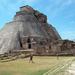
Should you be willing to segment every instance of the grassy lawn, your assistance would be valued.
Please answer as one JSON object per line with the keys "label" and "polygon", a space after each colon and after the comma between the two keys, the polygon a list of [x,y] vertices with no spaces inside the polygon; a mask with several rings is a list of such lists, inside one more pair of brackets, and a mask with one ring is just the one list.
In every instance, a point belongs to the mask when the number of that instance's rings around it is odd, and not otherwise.
{"label": "grassy lawn", "polygon": [[66,68],[68,65],[65,64],[67,64],[71,62],[73,62],[71,61],[75,59],[74,57],[59,57],[59,59],[56,58],[58,57],[45,56],[39,57],[41,56],[37,56],[33,58],[34,63],[29,63],[29,59],[28,58],[24,59],[20,59],[12,61],[6,62],[1,62],[0,60],[0,75],[49,75],[47,74],[51,75],[55,75]]}

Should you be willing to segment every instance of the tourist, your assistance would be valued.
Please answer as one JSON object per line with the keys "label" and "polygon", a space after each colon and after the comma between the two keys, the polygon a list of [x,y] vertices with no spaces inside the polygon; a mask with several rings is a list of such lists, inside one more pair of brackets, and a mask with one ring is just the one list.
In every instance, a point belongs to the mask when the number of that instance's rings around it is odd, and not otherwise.
{"label": "tourist", "polygon": [[30,62],[34,63],[33,62],[33,55],[31,53],[29,61]]}

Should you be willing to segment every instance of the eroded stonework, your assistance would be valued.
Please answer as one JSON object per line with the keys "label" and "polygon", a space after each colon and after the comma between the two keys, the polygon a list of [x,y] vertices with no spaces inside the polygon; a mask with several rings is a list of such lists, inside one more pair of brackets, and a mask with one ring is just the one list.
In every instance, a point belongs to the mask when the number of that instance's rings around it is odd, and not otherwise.
{"label": "eroded stonework", "polygon": [[[47,16],[42,13],[38,12],[40,11],[35,10],[31,7],[27,5],[27,6],[20,7],[20,11],[16,12],[16,16],[15,14],[14,19],[13,21],[6,24],[4,28],[0,31],[0,54],[3,54],[10,51],[17,50],[24,50],[30,48],[34,49],[35,56],[36,55],[56,55],[59,51],[59,49],[61,53],[61,47],[60,47],[62,44],[63,43],[59,43],[56,44],[54,43],[60,40],[62,40],[56,29],[50,24],[48,24],[47,20]],[[30,40],[30,42],[27,41]],[[58,44],[59,46],[57,46]],[[59,45],[60,44],[61,44],[61,45]]]}

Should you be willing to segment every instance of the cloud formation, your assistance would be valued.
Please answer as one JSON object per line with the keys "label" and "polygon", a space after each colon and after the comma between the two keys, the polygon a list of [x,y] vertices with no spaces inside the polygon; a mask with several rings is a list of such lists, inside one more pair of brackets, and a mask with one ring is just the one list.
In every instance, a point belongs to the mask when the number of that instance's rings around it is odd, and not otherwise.
{"label": "cloud formation", "polygon": [[36,0],[16,0],[20,2],[31,3],[36,2]]}

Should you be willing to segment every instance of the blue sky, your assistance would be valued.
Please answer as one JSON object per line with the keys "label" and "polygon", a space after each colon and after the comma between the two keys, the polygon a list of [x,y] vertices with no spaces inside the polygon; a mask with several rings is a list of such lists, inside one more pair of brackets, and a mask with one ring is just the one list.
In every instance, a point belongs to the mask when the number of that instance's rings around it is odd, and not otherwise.
{"label": "blue sky", "polygon": [[75,39],[75,0],[0,0],[0,28],[2,28],[5,24],[6,23],[10,21],[12,21],[13,18],[17,10],[18,11],[19,11],[19,7],[26,5],[29,5],[43,13],[47,15],[48,19],[48,23],[52,24],[57,30],[62,38],[64,39],[68,39],[72,40]]}

